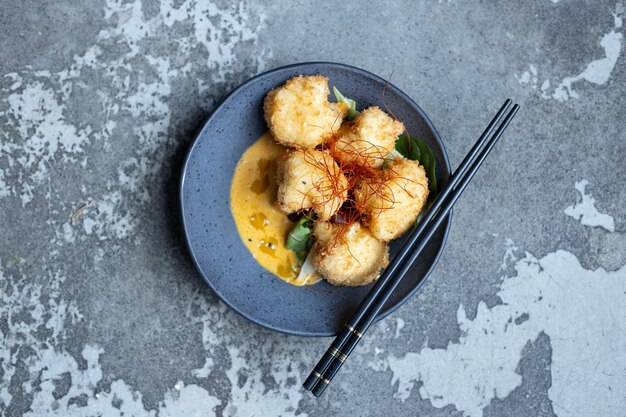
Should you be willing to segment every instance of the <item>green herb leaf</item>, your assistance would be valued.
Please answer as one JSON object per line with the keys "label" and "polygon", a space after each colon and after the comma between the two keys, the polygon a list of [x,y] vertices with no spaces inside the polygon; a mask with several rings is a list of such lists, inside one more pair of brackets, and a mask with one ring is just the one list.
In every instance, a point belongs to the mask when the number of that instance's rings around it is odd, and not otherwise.
{"label": "green herb leaf", "polygon": [[347,104],[349,108],[348,113],[346,119],[351,120],[358,116],[360,112],[356,110],[356,104],[355,100],[347,98],[335,87],[333,85],[333,93],[337,102],[342,102]]}
{"label": "green herb leaf", "polygon": [[313,244],[312,229],[313,223],[311,219],[305,216],[300,219],[294,226],[287,238],[286,245],[287,248],[297,253],[299,259],[303,254],[303,252],[309,252]]}
{"label": "green herb leaf", "polygon": [[387,169],[390,166],[394,159],[394,155],[390,154],[386,156],[381,167],[382,171],[383,170]]}
{"label": "green herb leaf", "polygon": [[403,134],[399,136],[398,140],[396,141],[395,148],[400,154],[409,159],[418,161],[424,168],[429,181],[429,201],[432,201],[436,196],[437,192],[436,167],[436,159],[432,151],[425,142],[418,138]]}

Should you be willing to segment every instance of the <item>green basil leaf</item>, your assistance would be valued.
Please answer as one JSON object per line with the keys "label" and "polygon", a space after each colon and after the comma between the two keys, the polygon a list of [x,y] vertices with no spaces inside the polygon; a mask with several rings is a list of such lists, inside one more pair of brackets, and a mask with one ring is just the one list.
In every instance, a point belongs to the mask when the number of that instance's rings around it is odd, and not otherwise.
{"label": "green basil leaf", "polygon": [[411,149],[409,143],[408,136],[406,135],[402,135],[396,140],[395,147],[396,151],[397,151],[403,156],[409,159],[414,159],[412,158],[411,157]]}
{"label": "green basil leaf", "polygon": [[390,166],[394,159],[394,155],[390,154],[385,157],[384,161],[381,167],[382,170],[384,170],[388,168]]}
{"label": "green basil leaf", "polygon": [[356,110],[356,104],[355,100],[347,98],[335,87],[333,85],[333,93],[337,102],[342,102],[348,104],[348,113],[346,119],[351,120],[358,116],[360,112]]}
{"label": "green basil leaf", "polygon": [[300,259],[301,252],[308,252],[311,248],[313,243],[312,228],[313,223],[312,220],[305,216],[300,219],[293,227],[287,238],[286,245],[287,249],[294,250]]}
{"label": "green basil leaf", "polygon": [[436,159],[432,151],[425,142],[418,138],[403,134],[399,136],[396,142],[395,147],[400,154],[409,159],[418,161],[424,167],[429,183],[429,201],[432,201],[436,196],[438,188],[437,189],[436,170]]}

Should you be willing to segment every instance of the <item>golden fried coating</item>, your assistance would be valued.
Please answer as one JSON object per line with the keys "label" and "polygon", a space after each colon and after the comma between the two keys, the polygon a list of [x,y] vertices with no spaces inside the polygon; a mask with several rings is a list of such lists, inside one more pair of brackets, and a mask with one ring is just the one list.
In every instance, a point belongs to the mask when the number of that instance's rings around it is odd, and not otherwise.
{"label": "golden fried coating", "polygon": [[348,188],[348,181],[339,167],[328,152],[311,149],[299,149],[286,153],[277,160],[277,179],[278,183],[277,204],[281,211],[287,214],[304,209],[312,208],[320,219],[327,220],[336,213],[347,198]]}
{"label": "golden fried coating", "polygon": [[387,245],[374,237],[367,228],[363,227],[358,223],[348,225],[317,221],[315,224],[313,232],[316,239],[311,251],[311,261],[318,272],[331,284],[343,286],[358,286],[368,284],[377,278],[383,268],[388,265],[389,255]]}
{"label": "golden fried coating", "polygon": [[428,197],[428,181],[424,168],[416,161],[398,157],[386,168],[381,171],[377,178],[371,178],[358,184],[354,192],[355,201],[360,210],[368,217],[366,222],[374,237],[384,241],[389,241],[402,235],[413,225],[418,215],[424,206]]}
{"label": "golden fried coating", "polygon": [[347,113],[348,105],[344,103],[332,103],[328,101],[329,90],[327,77],[319,76],[301,76],[290,79],[282,86],[269,91],[264,101],[264,115],[272,134],[277,141],[285,146],[294,147],[313,148],[329,140],[338,129]]}
{"label": "golden fried coating", "polygon": [[399,121],[393,119],[378,107],[369,107],[361,112],[352,123],[346,123],[338,132],[338,138],[333,146],[335,156],[344,164],[368,165],[379,168],[383,163],[385,158],[394,148],[397,137],[404,131],[404,125]]}

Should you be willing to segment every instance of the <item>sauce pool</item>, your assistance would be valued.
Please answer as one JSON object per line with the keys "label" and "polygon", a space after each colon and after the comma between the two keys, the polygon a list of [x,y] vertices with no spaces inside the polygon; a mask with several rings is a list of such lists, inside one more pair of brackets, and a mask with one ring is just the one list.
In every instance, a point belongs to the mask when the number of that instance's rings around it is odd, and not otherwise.
{"label": "sauce pool", "polygon": [[262,136],[244,152],[235,169],[230,192],[230,207],[239,234],[243,242],[257,262],[267,270],[284,281],[298,286],[314,284],[321,279],[316,275],[298,280],[300,266],[295,253],[285,247],[286,239],[294,224],[274,204],[277,192],[275,160],[287,150],[275,142],[272,136],[269,132]]}

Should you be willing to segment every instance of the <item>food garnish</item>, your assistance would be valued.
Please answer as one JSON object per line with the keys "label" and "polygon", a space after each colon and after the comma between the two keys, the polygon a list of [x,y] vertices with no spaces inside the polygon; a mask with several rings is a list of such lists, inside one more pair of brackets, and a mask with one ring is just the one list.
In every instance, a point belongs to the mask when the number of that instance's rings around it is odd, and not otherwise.
{"label": "food garnish", "polygon": [[348,120],[352,120],[361,113],[356,109],[356,104],[355,100],[347,98],[336,88],[338,87],[333,86],[333,93],[335,97],[337,102],[341,102],[348,105],[348,112],[346,118]]}
{"label": "food garnish", "polygon": [[436,159],[431,149],[420,139],[414,136],[410,136],[406,134],[401,134],[395,144],[395,148],[400,154],[408,159],[418,161],[424,168],[428,177],[429,193],[430,191],[429,201],[435,199],[437,192],[436,165]]}
{"label": "food garnish", "polygon": [[294,225],[287,238],[286,243],[286,247],[296,253],[296,255],[301,262],[306,258],[314,242],[312,234],[313,221],[311,218],[304,216]]}

